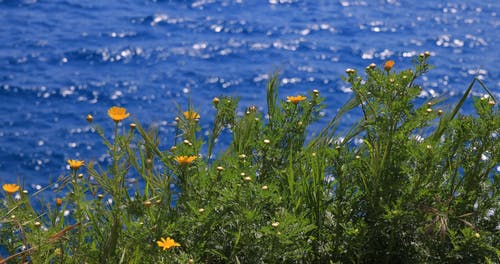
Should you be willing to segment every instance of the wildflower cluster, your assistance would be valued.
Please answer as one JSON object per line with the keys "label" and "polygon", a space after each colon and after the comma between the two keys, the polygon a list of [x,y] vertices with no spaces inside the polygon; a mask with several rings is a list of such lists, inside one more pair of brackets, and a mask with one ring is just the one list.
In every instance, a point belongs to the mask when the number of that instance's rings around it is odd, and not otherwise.
{"label": "wildflower cluster", "polygon": [[[200,133],[199,114],[190,106],[176,115],[176,137],[166,142],[156,129],[143,127],[137,120],[127,126],[118,125],[131,116],[124,107],[111,107],[107,114],[115,126],[111,137],[96,124],[92,115],[85,117],[108,148],[109,164],[99,164],[91,160],[66,160],[70,171],[58,180],[56,198],[42,202],[41,208],[34,206],[33,200],[40,192],[30,195],[20,184],[4,183],[0,207],[0,249],[7,251],[0,263],[39,263],[393,263],[499,263],[499,214],[500,114],[493,95],[479,79],[474,79],[459,102],[450,109],[440,100],[425,101],[417,97],[423,89],[417,80],[430,69],[428,52],[415,58],[415,68],[397,71],[395,61],[388,61],[380,68],[373,64],[368,65],[363,76],[353,69],[347,69],[344,80],[352,86],[353,96],[316,136],[307,136],[308,127],[322,117],[323,99],[318,90],[284,97],[278,93],[279,76],[275,75],[267,83],[267,109],[260,111],[254,106],[247,107],[242,115],[238,115],[238,98],[220,96],[211,100],[216,112],[209,136]],[[476,83],[489,95],[473,99],[477,115],[467,116],[458,113]],[[351,110],[362,112],[362,119],[348,131],[336,131],[342,117]],[[231,136],[231,144],[222,152],[213,154],[218,137],[225,131]]]}

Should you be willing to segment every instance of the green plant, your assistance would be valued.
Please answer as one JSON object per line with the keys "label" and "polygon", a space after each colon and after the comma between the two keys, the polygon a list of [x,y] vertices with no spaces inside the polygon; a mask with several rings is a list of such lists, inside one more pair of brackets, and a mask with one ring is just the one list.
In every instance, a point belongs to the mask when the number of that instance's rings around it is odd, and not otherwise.
{"label": "green plant", "polygon": [[[11,254],[0,263],[8,261],[42,263],[398,263],[496,263],[500,261],[499,210],[500,113],[492,94],[479,79],[474,79],[456,106],[446,112],[444,99],[423,100],[418,98],[421,89],[418,79],[430,69],[428,52],[415,58],[413,69],[394,71],[394,62],[388,61],[382,69],[370,64],[362,77],[356,70],[348,69],[345,79],[352,87],[353,96],[318,135],[307,139],[307,128],[321,117],[320,112],[325,107],[319,91],[283,98],[278,94],[279,76],[274,74],[267,84],[267,110],[261,114],[254,105],[247,108],[242,116],[237,116],[238,98],[222,96],[212,101],[216,111],[212,131],[206,138],[200,134],[199,115],[190,105],[186,111],[178,111],[176,136],[162,144],[165,139],[156,129],[143,127],[137,120],[127,128],[122,125],[129,116],[124,108],[114,107],[107,113],[116,124],[111,138],[88,116],[87,120],[100,136],[108,150],[109,165],[89,161],[83,169],[81,161],[68,161],[72,171],[58,181],[61,198],[51,201],[41,200],[41,208],[33,205],[40,192],[29,194],[17,185],[5,185],[0,211],[0,245]],[[474,99],[475,115],[464,115],[459,112],[477,82],[490,96]],[[344,133],[337,130],[343,115],[352,110],[360,110],[363,118]],[[225,129],[232,143],[221,153],[213,153],[219,137]],[[200,152],[207,144],[207,155]]]}

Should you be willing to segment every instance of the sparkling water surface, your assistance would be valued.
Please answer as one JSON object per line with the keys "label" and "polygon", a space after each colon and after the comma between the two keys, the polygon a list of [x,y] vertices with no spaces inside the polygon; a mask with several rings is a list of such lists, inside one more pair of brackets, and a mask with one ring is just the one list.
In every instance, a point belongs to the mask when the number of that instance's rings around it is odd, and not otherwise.
{"label": "sparkling water surface", "polygon": [[[246,0],[154,1],[0,0],[0,183],[21,182],[28,188],[39,188],[68,171],[66,159],[106,161],[105,149],[97,134],[92,132],[84,117],[90,113],[110,136],[113,123],[106,115],[107,108],[116,105],[126,107],[133,117],[126,120],[125,126],[136,119],[143,124],[155,124],[160,128],[163,149],[168,148],[172,142],[175,117],[179,106],[185,109],[189,100],[200,113],[203,132],[209,131],[214,111],[210,102],[214,96],[225,95],[240,96],[242,108],[255,104],[262,111],[265,106],[265,83],[271,73],[277,70],[281,72],[281,96],[293,95],[317,89],[326,99],[325,117],[312,130],[321,128],[352,94],[348,86],[340,79],[346,68],[364,69],[369,63],[381,64],[390,58],[396,61],[395,69],[411,66],[411,57],[428,50],[432,53],[431,63],[437,67],[421,80],[424,90],[422,97],[448,96],[457,99],[476,75],[500,98],[499,57],[499,2],[482,0],[452,1],[422,0],[418,1],[282,0]],[[345,117],[344,129],[360,117],[354,113]],[[464,111],[472,111],[469,104]],[[476,95],[484,93],[478,88]]]}

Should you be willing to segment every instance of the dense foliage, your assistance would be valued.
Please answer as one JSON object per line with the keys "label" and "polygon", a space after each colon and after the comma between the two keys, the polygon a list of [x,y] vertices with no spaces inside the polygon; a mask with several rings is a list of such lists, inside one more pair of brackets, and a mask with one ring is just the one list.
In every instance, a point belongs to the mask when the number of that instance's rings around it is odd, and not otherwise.
{"label": "dense foliage", "polygon": [[[32,203],[39,193],[30,194],[17,184],[5,185],[0,211],[0,246],[11,255],[2,261],[44,263],[500,263],[499,167],[500,159],[500,112],[493,96],[479,79],[474,79],[456,106],[448,109],[441,99],[424,100],[417,97],[422,91],[417,79],[429,70],[429,53],[416,57],[414,68],[395,72],[391,60],[382,69],[370,64],[362,77],[356,70],[347,69],[345,79],[352,86],[353,96],[320,133],[308,137],[308,126],[322,117],[323,99],[316,89],[309,94],[282,98],[278,93],[278,78],[274,75],[267,84],[267,112],[262,113],[252,106],[247,108],[242,116],[237,115],[238,99],[224,96],[212,100],[217,111],[209,137],[200,134],[199,115],[191,106],[176,118],[178,132],[169,150],[160,149],[161,135],[153,128],[145,128],[138,123],[122,126],[129,115],[124,108],[112,107],[108,114],[116,125],[111,138],[88,115],[87,120],[102,138],[108,149],[111,162],[108,167],[92,161],[68,161],[72,172],[59,180],[60,197],[54,201],[42,201],[41,208],[33,208]],[[477,113],[462,116],[459,111],[476,83],[490,95],[472,99]],[[336,131],[342,116],[351,110],[362,112],[362,119],[347,131]],[[212,153],[218,138],[225,129],[231,139],[229,147],[220,153]],[[134,177],[141,177],[141,184],[129,184]]]}

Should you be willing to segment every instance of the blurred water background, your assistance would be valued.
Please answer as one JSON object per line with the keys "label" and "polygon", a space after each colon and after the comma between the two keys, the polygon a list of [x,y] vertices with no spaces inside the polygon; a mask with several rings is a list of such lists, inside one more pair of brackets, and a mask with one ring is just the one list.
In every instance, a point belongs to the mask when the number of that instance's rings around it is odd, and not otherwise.
{"label": "blurred water background", "polygon": [[[281,70],[281,96],[293,95],[316,89],[326,98],[325,118],[311,130],[320,129],[352,94],[349,87],[340,79],[347,67],[362,70],[372,62],[379,65],[390,58],[396,61],[395,69],[411,66],[411,57],[428,50],[432,53],[431,63],[437,67],[421,80],[424,90],[422,100],[438,96],[448,96],[453,101],[461,95],[474,76],[479,76],[500,99],[499,58],[499,1],[471,0],[456,1],[412,0],[196,0],[131,1],[125,0],[90,1],[80,0],[0,0],[0,183],[21,182],[27,189],[38,189],[68,171],[66,160],[70,158],[104,162],[106,158],[104,146],[85,120],[85,116],[90,113],[111,135],[112,124],[106,113],[108,108],[115,105],[126,107],[133,116],[125,121],[126,126],[136,118],[143,124],[154,124],[159,126],[163,149],[169,148],[173,137],[173,121],[178,112],[177,103],[185,109],[190,98],[195,109],[200,112],[203,133],[208,131],[213,120],[212,97],[222,95],[241,96],[241,107],[255,105],[262,111],[265,106],[265,82],[273,71]],[[353,113],[345,118],[342,130],[360,117]],[[469,103],[464,111],[472,111]]]}

